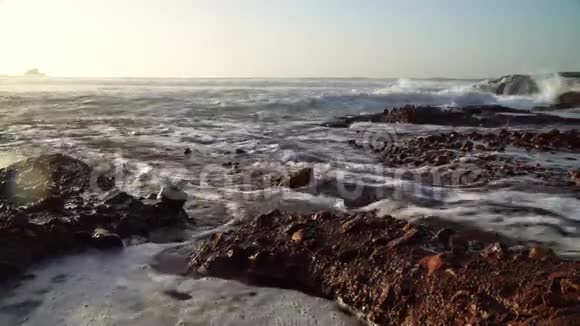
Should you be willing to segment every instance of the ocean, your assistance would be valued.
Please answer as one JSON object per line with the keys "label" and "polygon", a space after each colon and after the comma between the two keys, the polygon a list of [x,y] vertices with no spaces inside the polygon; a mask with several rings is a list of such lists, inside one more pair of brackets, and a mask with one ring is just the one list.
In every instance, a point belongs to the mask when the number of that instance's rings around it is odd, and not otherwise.
{"label": "ocean", "polygon": [[[559,77],[549,76],[538,81],[541,93],[531,96],[501,96],[486,92],[477,87],[483,80],[425,79],[139,79],[0,78],[0,168],[25,157],[56,152],[67,154],[115,174],[117,186],[133,195],[146,197],[166,184],[177,184],[190,195],[186,210],[198,223],[178,244],[144,244],[128,247],[121,253],[91,253],[59,259],[35,268],[36,277],[0,296],[0,325],[273,325],[357,325],[358,321],[333,303],[292,291],[252,287],[234,282],[214,279],[193,280],[162,272],[150,266],[159,253],[178,245],[188,247],[208,232],[235,224],[274,208],[300,212],[330,209],[343,212],[376,209],[402,219],[436,216],[456,222],[464,222],[518,239],[547,243],[563,256],[580,257],[580,202],[577,195],[555,189],[546,190],[526,177],[518,177],[495,184],[465,189],[438,189],[395,177],[370,152],[347,145],[353,139],[372,141],[378,139],[394,142],[405,137],[455,130],[451,127],[423,125],[380,125],[359,122],[348,128],[325,128],[321,124],[338,116],[380,112],[386,108],[407,105],[459,106],[496,104],[523,110],[550,104],[563,85]],[[317,180],[324,180],[323,186],[307,191],[265,187],[246,177],[252,171],[290,171],[304,166],[313,166]],[[344,183],[366,188],[398,191],[399,195],[358,206],[335,187]],[[564,169],[579,168],[572,154],[532,153],[509,147],[510,154]],[[186,301],[172,299],[165,293],[177,289],[190,295]],[[580,117],[580,109],[560,114]],[[541,126],[545,131],[559,126]]]}

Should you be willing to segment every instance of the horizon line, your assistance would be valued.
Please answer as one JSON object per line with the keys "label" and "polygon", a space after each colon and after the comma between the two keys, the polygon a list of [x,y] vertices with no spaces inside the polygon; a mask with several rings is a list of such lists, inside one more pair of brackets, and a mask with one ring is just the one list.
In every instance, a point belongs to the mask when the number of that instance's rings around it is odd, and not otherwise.
{"label": "horizon line", "polygon": [[[496,78],[498,76],[490,77],[412,77],[408,76],[392,77],[377,77],[355,76],[235,76],[231,77],[219,76],[190,76],[186,77],[170,76],[78,76],[54,75],[46,74],[42,76],[30,76],[20,75],[0,74],[0,78],[17,78],[34,80],[49,79],[159,79],[176,80],[199,79],[226,79],[249,80],[272,79],[284,80],[297,79],[353,79],[381,80],[386,79],[405,79],[428,80],[438,79],[441,80],[479,80],[492,78]],[[516,75],[514,74],[506,74],[502,76],[511,75]],[[558,72],[553,73],[557,74]]]}

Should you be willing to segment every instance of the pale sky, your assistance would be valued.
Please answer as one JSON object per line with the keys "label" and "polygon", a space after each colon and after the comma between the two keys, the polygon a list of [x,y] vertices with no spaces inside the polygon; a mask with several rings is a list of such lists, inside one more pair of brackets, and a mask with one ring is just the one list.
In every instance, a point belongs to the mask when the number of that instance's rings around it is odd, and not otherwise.
{"label": "pale sky", "polygon": [[52,76],[109,77],[441,77],[485,77],[511,73],[538,73],[558,71],[580,71],[580,0],[421,0],[201,0],[0,0],[0,74],[22,75],[24,71],[35,67]]}

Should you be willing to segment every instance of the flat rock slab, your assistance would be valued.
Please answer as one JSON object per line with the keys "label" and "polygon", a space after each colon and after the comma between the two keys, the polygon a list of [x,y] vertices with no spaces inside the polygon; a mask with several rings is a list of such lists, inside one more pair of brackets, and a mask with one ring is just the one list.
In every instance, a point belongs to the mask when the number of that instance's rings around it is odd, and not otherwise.
{"label": "flat rock slab", "polygon": [[525,110],[514,109],[497,105],[473,106],[450,108],[443,108],[432,106],[415,106],[409,105],[403,107],[387,109],[380,113],[351,116],[339,117],[334,120],[322,124],[323,126],[337,128],[347,128],[354,123],[361,122],[392,123],[403,123],[425,125],[435,125],[477,127],[491,128],[512,126],[519,125],[580,125],[580,119],[562,117]]}
{"label": "flat rock slab", "polygon": [[580,263],[560,259],[548,249],[541,247],[528,248],[507,242],[492,234],[458,228],[441,228],[435,224],[414,224],[388,217],[378,217],[371,213],[354,215],[336,216],[327,212],[298,216],[290,216],[274,211],[229,232],[217,234],[205,242],[190,258],[190,272],[197,276],[211,276],[239,280],[253,284],[294,289],[313,295],[338,300],[360,313],[366,320],[379,325],[494,325],[498,324],[527,325],[576,325],[580,317]]}

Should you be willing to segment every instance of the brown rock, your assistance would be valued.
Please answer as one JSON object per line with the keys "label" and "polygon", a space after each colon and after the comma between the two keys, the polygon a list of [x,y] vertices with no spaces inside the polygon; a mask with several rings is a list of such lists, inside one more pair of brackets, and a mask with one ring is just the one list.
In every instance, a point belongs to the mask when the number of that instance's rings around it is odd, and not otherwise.
{"label": "brown rock", "polygon": [[304,187],[310,185],[314,178],[314,172],[312,168],[308,167],[299,170],[296,172],[291,174],[287,177],[279,182],[279,186],[291,188],[292,189]]}
{"label": "brown rock", "polygon": [[322,212],[318,212],[313,215],[312,216],[312,220],[317,221],[327,219],[331,217],[332,215],[330,212],[326,211],[320,211]]}
{"label": "brown rock", "polygon": [[[514,325],[518,324],[541,325],[555,321],[563,325],[577,323],[578,314],[572,313],[580,310],[577,275],[580,275],[580,265],[554,257],[550,259],[494,259],[492,264],[482,253],[467,251],[459,255],[431,252],[441,241],[432,235],[442,228],[434,223],[408,224],[392,218],[384,219],[368,214],[359,214],[314,220],[311,215],[274,219],[271,228],[266,230],[253,223],[238,226],[233,232],[223,235],[223,240],[215,247],[210,239],[191,255],[190,271],[203,271],[202,275],[234,279],[258,285],[295,289],[313,295],[331,299],[339,298],[369,322],[378,325],[394,325],[415,324],[436,325],[465,324],[471,322],[489,325]],[[496,235],[450,227],[457,236],[480,240],[491,256],[502,252],[505,256],[513,254],[503,250],[504,243],[494,244],[484,239],[497,239]],[[343,223],[357,219],[356,232],[343,232]],[[304,241],[306,233],[314,239],[308,246],[296,244]],[[430,277],[421,274],[421,268],[425,268]],[[303,227],[295,229],[296,223],[304,223]]]}
{"label": "brown rock", "polygon": [[304,230],[302,229],[293,233],[291,238],[293,242],[298,243],[296,244],[301,244],[304,240],[305,235],[304,234]]}
{"label": "brown rock", "polygon": [[438,254],[436,255],[428,256],[421,259],[420,264],[420,265],[428,269],[428,274],[430,275],[445,266],[445,258],[446,258],[445,254]]}
{"label": "brown rock", "polygon": [[501,244],[499,243],[494,243],[489,246],[483,250],[482,249],[481,254],[484,258],[489,259],[501,259],[505,256],[504,250]]}
{"label": "brown rock", "polygon": [[529,252],[528,257],[531,259],[544,261],[555,257],[555,255],[553,251],[549,248],[538,246],[534,246],[536,247],[531,248]]}
{"label": "brown rock", "polygon": [[565,278],[560,280],[560,286],[561,288],[563,293],[570,292],[579,292],[580,294],[580,278],[577,276],[573,278]]}

